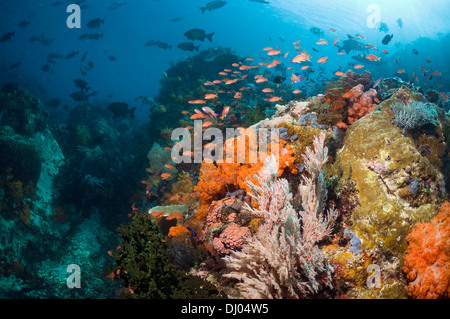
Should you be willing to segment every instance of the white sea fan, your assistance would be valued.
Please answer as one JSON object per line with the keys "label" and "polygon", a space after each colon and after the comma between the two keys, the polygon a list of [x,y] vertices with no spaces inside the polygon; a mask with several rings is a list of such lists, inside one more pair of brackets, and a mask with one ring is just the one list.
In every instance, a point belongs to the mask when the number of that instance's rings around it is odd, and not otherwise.
{"label": "white sea fan", "polygon": [[268,157],[263,168],[259,174],[255,176],[259,185],[249,182],[252,199],[257,203],[258,209],[247,205],[246,209],[256,216],[264,218],[264,223],[259,227],[255,236],[251,237],[241,251],[236,251],[225,258],[229,271],[226,277],[234,278],[239,281],[237,285],[242,295],[247,298],[302,298],[312,293],[317,293],[323,284],[331,286],[331,274],[333,270],[325,261],[317,243],[331,233],[333,225],[338,214],[333,208],[323,217],[322,210],[325,205],[326,191],[322,173],[322,165],[327,161],[327,149],[324,145],[325,136],[322,132],[319,138],[314,139],[314,151],[308,148],[305,157],[305,165],[311,177],[305,178],[299,189],[303,200],[302,206],[303,210],[296,212],[291,205],[292,196],[286,179],[277,179],[278,165],[274,157]]}

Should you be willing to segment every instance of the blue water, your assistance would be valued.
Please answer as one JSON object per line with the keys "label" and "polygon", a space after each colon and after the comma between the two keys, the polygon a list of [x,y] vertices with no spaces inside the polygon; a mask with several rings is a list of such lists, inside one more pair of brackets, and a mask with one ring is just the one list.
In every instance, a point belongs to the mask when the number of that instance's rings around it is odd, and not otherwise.
{"label": "blue water", "polygon": [[[438,90],[449,91],[447,53],[449,48],[447,15],[450,5],[446,0],[422,1],[324,1],[274,0],[267,4],[242,0],[228,0],[225,6],[202,14],[199,7],[206,5],[207,0],[111,1],[78,1],[81,11],[81,29],[68,29],[66,6],[77,1],[3,1],[0,5],[1,19],[0,34],[15,31],[13,38],[5,42],[0,42],[0,84],[15,82],[27,87],[44,101],[58,98],[70,108],[77,104],[68,96],[75,91],[73,78],[83,78],[99,94],[94,98],[100,101],[121,101],[138,106],[137,112],[146,118],[148,114],[148,107],[135,101],[138,96],[156,96],[160,87],[159,80],[170,65],[196,53],[179,50],[175,45],[188,40],[183,34],[189,29],[200,28],[209,33],[214,32],[213,41],[195,42],[200,44],[200,50],[216,46],[231,47],[238,55],[258,58],[265,55],[262,47],[279,45],[283,52],[291,51],[291,58],[294,53],[292,42],[300,39],[303,49],[308,50],[315,60],[322,56],[329,56],[328,63],[323,66],[329,73],[330,78],[340,65],[346,70],[348,62],[353,62],[350,56],[338,56],[332,40],[339,38],[341,44],[348,34],[354,36],[360,34],[366,38],[361,41],[389,51],[389,56],[378,53],[390,63],[387,67],[370,69],[376,78],[391,76],[399,69],[404,69],[410,76],[422,66],[441,72],[442,76],[426,84],[432,86],[443,85]],[[382,45],[381,41],[387,33],[368,27],[367,21],[372,11],[366,11],[373,4],[380,8],[381,21],[389,26],[389,34],[395,34],[389,45]],[[78,50],[78,55],[71,59],[57,59],[48,72],[41,71],[49,53],[67,54]],[[320,48],[314,44],[319,38],[308,30],[312,27],[320,28],[330,43]],[[164,41],[173,46],[171,50],[144,46],[150,40]],[[78,40],[78,36],[88,32],[99,32],[105,35],[99,40]],[[51,45],[45,46],[38,42],[29,42],[30,37],[43,35],[54,40]],[[104,24],[98,29],[89,30],[86,23],[95,18],[105,18]],[[95,66],[84,77],[80,73],[80,66],[85,65],[91,60]],[[30,25],[22,28],[17,24],[25,19]],[[85,62],[79,63],[84,52],[88,52]],[[9,69],[15,62],[22,62],[17,68]],[[396,22],[400,17],[403,24],[401,29]],[[107,58],[112,55],[118,59],[112,62]],[[400,66],[391,62],[399,57]],[[414,48],[418,50],[418,56],[410,53]],[[320,49],[319,53],[312,51],[312,47]],[[425,59],[430,59],[432,63],[426,64]],[[337,32],[328,32],[331,27]],[[180,20],[173,22],[174,17]]]}

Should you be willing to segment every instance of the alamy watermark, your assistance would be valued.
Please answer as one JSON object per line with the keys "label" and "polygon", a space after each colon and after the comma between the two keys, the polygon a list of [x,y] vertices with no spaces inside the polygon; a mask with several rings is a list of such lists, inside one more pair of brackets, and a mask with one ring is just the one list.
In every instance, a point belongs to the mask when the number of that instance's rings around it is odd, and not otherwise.
{"label": "alamy watermark", "polygon": [[372,289],[373,288],[381,288],[381,271],[380,267],[376,264],[370,264],[367,268],[367,273],[371,273],[368,277],[366,283],[368,287],[368,288]]}
{"label": "alamy watermark", "polygon": [[67,277],[66,282],[66,284],[69,289],[77,288],[81,288],[81,270],[79,265],[75,264],[71,264],[67,267],[66,272],[68,273],[72,273]]}
{"label": "alamy watermark", "polygon": [[81,9],[79,5],[75,4],[71,4],[67,6],[66,12],[71,14],[67,17],[66,22],[67,27],[71,29],[76,28],[81,28]]}
{"label": "alamy watermark", "polygon": [[371,13],[368,17],[366,21],[366,23],[367,27],[371,29],[380,27],[381,21],[381,9],[379,5],[376,4],[372,4],[368,6],[367,5],[366,12]]}

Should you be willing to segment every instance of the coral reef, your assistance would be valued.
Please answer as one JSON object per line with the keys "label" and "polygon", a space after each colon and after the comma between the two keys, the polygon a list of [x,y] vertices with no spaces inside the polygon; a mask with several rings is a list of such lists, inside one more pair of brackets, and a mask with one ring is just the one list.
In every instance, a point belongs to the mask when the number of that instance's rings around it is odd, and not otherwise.
{"label": "coral reef", "polygon": [[332,137],[332,133],[325,131],[319,127],[315,127],[308,125],[297,125],[291,122],[285,122],[287,123],[282,123],[277,127],[286,129],[287,136],[289,137],[290,147],[292,148],[295,159],[295,163],[298,167],[302,167],[303,161],[303,156],[302,156],[305,152],[307,147],[311,147],[313,143],[315,137],[320,135],[320,133],[324,131],[326,138],[325,142],[327,145]]}
{"label": "coral reef", "polygon": [[37,97],[30,95],[26,89],[22,88],[18,88],[0,93],[0,113],[2,113],[0,126],[10,126],[16,132],[24,135],[28,137],[46,128],[47,124],[48,114],[46,110]]}
{"label": "coral reef", "polygon": [[[446,93],[423,89],[404,81],[409,75],[375,81],[369,71],[359,74],[350,70],[331,81],[313,82],[326,74],[302,64],[302,77],[292,73],[291,82],[296,82],[305,92],[319,92],[328,84],[323,95],[311,96],[294,88],[276,66],[277,60],[271,57],[274,68],[261,75],[261,69],[270,64],[240,57],[228,48],[213,47],[170,66],[161,79],[161,89],[155,99],[143,96],[136,99],[150,107],[150,123],[137,123],[135,119],[114,117],[108,107],[110,101],[82,102],[71,108],[64,123],[48,128],[46,111],[38,99],[14,85],[7,86],[0,95],[0,229],[5,230],[0,235],[0,295],[15,298],[222,298],[450,298],[450,205],[447,192],[450,186],[450,117],[445,112],[448,102]],[[184,140],[171,139],[175,127],[184,127],[190,136],[202,135],[201,151],[214,157],[193,163],[176,163],[171,151]],[[66,289],[67,266],[74,263],[82,267],[81,289]],[[234,135],[206,142],[208,127],[222,133],[233,127]],[[264,136],[259,129],[269,129],[278,135]],[[192,155],[191,149],[183,149],[183,157]],[[221,157],[218,153],[232,155],[233,159]]]}
{"label": "coral reef", "polygon": [[[186,102],[193,100],[207,93],[208,89],[202,84],[207,81],[209,77],[214,76],[219,72],[228,67],[233,63],[237,63],[241,59],[229,48],[219,47],[215,47],[203,51],[173,65],[165,72],[165,76],[160,80],[161,86],[160,92],[155,98],[152,104],[150,119],[152,123],[151,128],[152,132],[156,131],[161,134],[151,134],[152,138],[162,144],[164,140],[160,141],[153,136],[164,136],[164,131],[173,129],[179,126],[179,114],[184,110],[188,110],[193,111],[193,107]],[[256,118],[262,116],[255,113]],[[165,111],[170,109],[170,112]]]}
{"label": "coral reef", "polygon": [[239,225],[235,223],[231,223],[221,232],[220,236],[213,238],[213,248],[220,254],[227,254],[231,251],[237,251],[241,250],[244,245],[246,237],[250,236],[250,231],[248,227],[243,226],[239,226]]}
{"label": "coral reef", "polygon": [[300,120],[301,116],[305,113],[309,104],[308,102],[291,101],[284,105],[276,104],[276,111],[274,115],[270,119],[266,119],[259,122],[252,126],[250,126],[254,129],[263,128],[269,128],[276,127],[283,123],[291,122]]}
{"label": "coral reef", "polygon": [[371,72],[369,70],[365,70],[362,74],[359,74],[350,70],[348,70],[345,74],[345,75],[340,78],[340,81],[347,83],[353,87],[356,87],[360,85],[362,86],[362,91],[369,91],[372,87],[374,83],[373,81]]}
{"label": "coral reef", "polygon": [[374,103],[374,99],[378,93],[374,89],[370,89],[364,93],[364,87],[361,83],[356,86],[350,90],[350,99],[351,106],[348,110],[348,123],[352,124],[359,119],[373,111],[377,105]]}
{"label": "coral reef", "polygon": [[330,105],[329,112],[335,115],[333,117],[339,116],[335,124],[339,122],[345,121],[347,114],[347,108],[348,100],[343,95],[347,93],[353,88],[353,86],[345,82],[339,80],[331,83],[327,87],[324,96],[324,101]]}
{"label": "coral reef", "polygon": [[[247,182],[248,178],[256,174],[263,165],[262,160],[256,153],[259,150],[251,150],[245,149],[245,161],[242,163],[216,163],[203,162],[200,172],[199,181],[193,190],[198,194],[199,200],[199,205],[197,209],[196,217],[201,220],[205,219],[208,208],[212,201],[225,197],[226,192],[232,192],[241,189],[248,191],[249,190]],[[292,148],[284,140],[279,140],[279,142],[272,141],[268,147],[268,157],[271,153],[271,149],[276,149],[280,150],[280,160],[278,174],[280,176],[284,173],[285,169],[296,173]],[[238,154],[237,149],[239,145],[246,144],[246,133],[237,137],[227,140],[223,149],[224,154],[226,153],[227,143],[229,143],[233,146],[234,154]],[[255,152],[256,163],[251,163],[249,159],[251,155],[250,152]],[[275,147],[275,143],[279,143]]]}
{"label": "coral reef", "polygon": [[[323,110],[325,114],[330,113],[334,115],[331,119],[333,119],[333,126],[339,123],[340,127],[346,128],[347,124],[351,124],[373,111],[376,106],[375,102],[377,99],[376,97],[379,93],[366,83],[372,83],[371,76],[370,77],[370,81],[365,75],[361,79],[357,77],[353,80],[348,80],[354,77],[350,72],[346,73],[351,75],[347,78],[342,78],[338,81],[329,84],[325,92],[324,101],[331,106],[328,110]],[[324,118],[323,114],[319,117]],[[340,115],[340,117],[336,117],[336,115]],[[369,72],[364,74],[371,74]]]}
{"label": "coral reef", "polygon": [[[420,94],[412,92],[405,86],[393,94],[391,98],[382,102],[376,110],[351,125],[346,133],[342,148],[337,153],[333,167],[328,173],[331,181],[333,176],[340,176],[341,181],[345,178],[350,179],[356,188],[351,192],[352,202],[357,202],[358,206],[350,206],[351,215],[343,218],[349,230],[361,241],[361,253],[373,252],[378,264],[385,264],[384,276],[392,278],[388,285],[384,280],[380,290],[376,293],[363,290],[358,293],[360,297],[364,295],[373,298],[382,298],[398,293],[395,298],[406,298],[405,284],[399,269],[399,263],[407,248],[406,238],[411,231],[413,223],[429,221],[437,212],[441,201],[446,195],[443,187],[443,177],[436,159],[442,152],[442,131],[438,122],[425,132],[414,131],[416,135],[425,134],[430,145],[436,145],[433,149],[433,155],[421,152],[413,134],[402,134],[401,128],[394,124],[395,116],[390,107],[396,103],[404,105],[413,101],[421,102],[425,100]],[[428,158],[435,158],[433,162]]]}
{"label": "coral reef", "polygon": [[[5,231],[0,240],[0,270],[2,295],[19,298],[114,298],[120,285],[104,277],[104,267],[111,261],[106,252],[110,246],[116,246],[117,237],[115,233],[116,221],[126,219],[122,212],[129,207],[129,196],[136,185],[135,176],[140,170],[145,158],[145,152],[136,146],[142,142],[142,138],[129,138],[135,131],[124,126],[120,128],[111,126],[102,107],[83,104],[70,111],[67,125],[60,125],[48,128],[45,110],[37,98],[31,96],[24,90],[15,88],[1,94],[2,124],[1,131],[0,214],[0,228]],[[75,262],[82,267],[81,283],[84,289],[67,289],[66,285],[61,285],[67,278],[67,266]],[[120,174],[121,170],[128,166],[128,174]]]}
{"label": "coral reef", "polygon": [[31,182],[35,184],[38,182],[41,172],[41,158],[39,153],[34,144],[27,139],[23,138],[19,135],[14,134],[11,128],[7,127],[2,127],[0,134],[0,149],[2,150],[0,154],[0,173],[4,175],[9,168],[16,179],[25,182],[23,183]]}
{"label": "coral reef", "polygon": [[[398,100],[394,97],[381,103],[379,112],[373,112],[350,127],[345,138],[343,148],[338,151],[334,165],[334,174],[339,175],[338,171],[340,166],[346,176],[351,172],[351,176],[356,182],[360,206],[355,209],[353,216],[354,225],[353,230],[362,241],[363,248],[372,249],[379,247],[390,252],[400,252],[406,249],[404,239],[411,229],[410,224],[400,215],[404,212],[415,221],[432,217],[436,210],[436,206],[443,194],[439,188],[442,184],[443,176],[432,164],[429,160],[418,152],[413,139],[402,135],[400,129],[392,124],[393,114],[389,106]],[[411,194],[408,187],[413,181],[417,176],[419,191],[415,194]],[[408,96],[413,94],[405,87],[403,95]],[[377,223],[369,222],[376,219]]]}

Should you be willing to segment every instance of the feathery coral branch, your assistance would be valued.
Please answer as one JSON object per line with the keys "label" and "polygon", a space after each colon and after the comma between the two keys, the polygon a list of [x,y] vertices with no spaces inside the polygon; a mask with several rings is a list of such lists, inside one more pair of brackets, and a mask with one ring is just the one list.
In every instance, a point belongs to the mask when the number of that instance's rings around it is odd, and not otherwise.
{"label": "feathery coral branch", "polygon": [[248,238],[248,242],[241,251],[235,251],[225,259],[231,272],[224,276],[240,280],[238,286],[245,298],[300,298],[312,293],[317,293],[321,286],[320,281],[331,287],[331,279],[332,267],[326,263],[317,245],[319,241],[330,234],[338,212],[332,209],[323,217],[321,213],[325,205],[326,195],[326,190],[322,172],[322,167],[327,159],[328,150],[324,145],[325,136],[323,133],[314,140],[314,151],[308,148],[304,157],[307,170],[312,177],[304,177],[303,182],[299,188],[303,201],[302,205],[303,211],[295,212],[291,203],[292,198],[287,181],[283,179],[277,179],[278,164],[273,156],[268,157],[262,169],[255,177],[259,185],[248,182],[252,198],[259,205],[257,209],[247,204],[246,208],[255,216],[264,218],[264,224],[259,227],[255,236]]}

